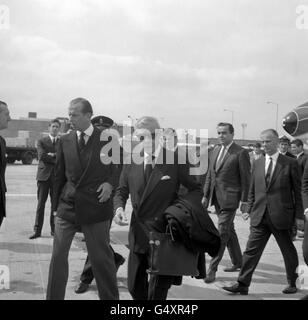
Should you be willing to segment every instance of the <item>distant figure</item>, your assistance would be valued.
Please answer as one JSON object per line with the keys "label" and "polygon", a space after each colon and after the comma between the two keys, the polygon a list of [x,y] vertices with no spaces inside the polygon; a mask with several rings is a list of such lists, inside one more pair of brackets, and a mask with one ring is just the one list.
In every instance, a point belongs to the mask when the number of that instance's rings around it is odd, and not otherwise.
{"label": "distant figure", "polygon": [[55,194],[53,207],[57,213],[55,220],[55,231],[52,256],[50,263],[47,290],[47,300],[64,300],[68,278],[69,270],[68,256],[71,244],[76,232],[81,229],[84,235],[87,248],[98,290],[99,298],[103,300],[119,300],[119,295],[116,277],[116,267],[114,261],[114,256],[110,247],[110,221],[113,215],[111,196],[113,188],[116,183],[116,170],[112,162],[108,164],[109,157],[100,153],[102,149],[108,142],[100,140],[101,132],[91,124],[91,118],[93,114],[92,106],[88,100],[82,98],[78,98],[71,101],[69,108],[69,119],[75,129],[68,134],[61,136],[58,147],[55,174]]}
{"label": "distant figure", "polygon": [[[41,236],[42,229],[44,220],[45,205],[49,194],[51,203],[52,203],[54,187],[54,170],[56,159],[56,152],[57,146],[59,142],[59,136],[58,136],[61,125],[60,121],[57,119],[55,119],[50,122],[48,129],[49,131],[49,135],[38,140],[37,146],[39,163],[38,164],[36,180],[37,178],[37,198],[38,200],[36,214],[34,229],[34,233],[28,239],[35,239]],[[54,214],[51,207],[50,218],[50,222],[51,236],[55,235],[54,234]]]}
{"label": "distant figure", "polygon": [[240,269],[242,265],[242,254],[237,235],[234,228],[234,220],[237,209],[241,201],[241,211],[246,207],[250,180],[250,162],[247,150],[238,145],[233,141],[234,135],[234,129],[232,124],[226,123],[219,123],[217,127],[217,132],[221,145],[215,148],[211,153],[209,168],[206,179],[204,189],[204,195],[202,202],[206,209],[210,205],[214,205],[216,213],[218,217],[218,228],[221,239],[221,246],[218,255],[211,260],[207,276],[204,282],[210,283],[215,281],[218,266],[223,256],[226,246],[228,249],[232,263],[232,265],[223,270],[227,272],[234,272]]}
{"label": "distant figure", "polygon": [[261,144],[258,142],[253,145],[253,151],[252,151],[249,153],[250,157],[251,167],[253,167],[255,161],[261,158],[262,157],[264,157],[264,154],[261,148]]}
{"label": "distant figure", "polygon": [[296,284],[298,261],[298,256],[289,231],[293,225],[295,220],[299,225],[303,225],[303,210],[298,166],[295,160],[281,155],[278,151],[278,147],[279,139],[278,134],[274,129],[269,129],[261,132],[261,138],[266,156],[256,161],[252,175],[252,181],[250,187],[247,211],[242,214],[245,221],[250,217],[250,233],[246,248],[243,257],[243,264],[238,277],[236,284],[228,287],[223,287],[223,289],[232,293],[248,294],[249,287],[251,283],[253,273],[257,266],[268,241],[271,235],[273,235],[282,253],[286,269],[288,285],[283,291],[284,294],[291,294],[297,292]]}
{"label": "distant figure", "polygon": [[[5,179],[6,161],[6,144],[4,139],[1,135],[0,138],[0,226],[1,226],[3,219],[6,215],[6,198],[5,194],[7,190],[6,187]],[[8,127],[8,123],[11,119],[10,117],[10,113],[8,107],[6,103],[2,101],[0,101],[0,130],[6,129]]]}
{"label": "distant figure", "polygon": [[286,156],[293,158],[295,158],[295,156],[291,153],[289,152],[290,146],[290,139],[289,139],[285,136],[283,136],[279,138],[279,153]]}
{"label": "distant figure", "polygon": [[[84,268],[80,277],[80,281],[75,289],[75,293],[81,294],[87,291],[94,278],[91,262],[88,255],[84,264]],[[93,117],[91,121],[93,126],[99,129],[101,132],[109,129],[113,126],[114,122],[111,118],[104,116],[97,116]],[[125,258],[120,254],[114,251],[110,244],[110,249],[112,250],[116,267],[116,271],[125,262]],[[121,173],[122,164],[116,164],[119,170],[119,174]],[[115,189],[118,185],[119,175],[117,181],[113,189]],[[112,222],[112,218],[110,221],[110,227]],[[121,156],[123,156],[123,152],[121,152]]]}
{"label": "distant figure", "polygon": [[299,165],[300,172],[300,176],[302,179],[303,174],[307,159],[307,155],[304,152],[303,144],[302,140],[298,139],[296,139],[291,142],[291,151],[292,153],[296,158]]}

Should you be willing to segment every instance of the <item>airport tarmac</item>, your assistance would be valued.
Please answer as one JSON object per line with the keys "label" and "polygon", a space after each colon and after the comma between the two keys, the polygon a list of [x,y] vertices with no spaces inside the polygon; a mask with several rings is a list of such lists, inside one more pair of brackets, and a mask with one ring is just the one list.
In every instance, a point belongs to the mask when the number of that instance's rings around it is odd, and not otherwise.
{"label": "airport tarmac", "polygon": [[[45,220],[42,237],[34,240],[27,239],[33,231],[36,205],[36,180],[35,180],[37,165],[22,165],[17,163],[7,167],[6,177],[7,183],[7,217],[0,228],[0,266],[7,266],[9,271],[9,288],[5,287],[0,280],[0,300],[45,300],[49,264],[51,255],[53,239],[50,235],[49,219],[50,205],[48,200],[45,212]],[[168,299],[181,300],[190,299],[213,300],[257,300],[264,299],[269,300],[298,299],[308,293],[308,290],[301,290],[293,295],[285,295],[281,292],[286,284],[286,280],[283,259],[275,240],[271,237],[259,264],[254,274],[249,296],[230,295],[220,288],[236,280],[237,273],[224,273],[222,269],[230,263],[228,253],[226,252],[217,272],[217,282],[210,284],[206,284],[201,280],[189,277],[184,277],[182,286],[172,288],[169,292]],[[98,298],[95,282],[90,286],[90,291],[80,295],[74,294],[74,289],[78,282],[86,256],[85,243],[81,241],[83,237],[79,232],[72,243],[69,259],[70,272],[67,286],[66,299],[71,300],[97,300]],[[122,227],[113,224],[111,230],[111,241],[114,249],[126,258],[128,257],[127,241],[128,227]],[[127,258],[125,264],[121,266],[118,272],[118,282],[121,300],[130,300],[131,297],[127,289]],[[241,215],[236,215],[235,224],[242,250],[245,248],[249,231],[249,223],[242,220]],[[300,265],[304,265],[301,246],[303,240],[297,239],[295,243],[299,255]],[[211,213],[211,217],[216,224],[216,216]],[[130,204],[126,209],[130,211]],[[208,262],[210,257],[206,256]]]}

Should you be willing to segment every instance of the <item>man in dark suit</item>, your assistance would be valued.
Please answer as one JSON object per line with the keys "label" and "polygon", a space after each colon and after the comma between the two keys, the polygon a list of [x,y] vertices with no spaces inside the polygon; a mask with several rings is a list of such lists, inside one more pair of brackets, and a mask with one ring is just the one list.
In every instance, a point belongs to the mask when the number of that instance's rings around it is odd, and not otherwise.
{"label": "man in dark suit", "polygon": [[289,153],[290,145],[290,139],[289,139],[285,136],[283,136],[279,138],[279,153],[286,156],[293,158],[297,158],[290,152]]}
{"label": "man in dark suit", "polygon": [[[94,278],[91,262],[88,255],[87,256],[82,273],[80,277],[80,281],[75,290],[75,293],[79,294],[84,293],[87,291]],[[101,132],[105,132],[113,126],[114,122],[111,118],[104,116],[97,116],[92,118],[91,122],[92,122],[93,126],[97,127]],[[114,259],[116,267],[116,271],[125,262],[125,258],[120,254],[113,250],[112,245],[110,247],[114,255]],[[120,174],[121,173],[122,165],[120,164],[115,164],[118,168],[117,172]],[[123,150],[120,146],[120,159],[122,164]],[[115,187],[115,189],[118,185],[119,175]],[[112,221],[111,219],[110,226],[111,226]]]}
{"label": "man in dark suit", "polygon": [[124,210],[128,197],[130,196],[133,209],[130,225],[129,234],[129,246],[130,250],[128,264],[128,289],[134,300],[164,300],[167,298],[168,290],[175,281],[175,277],[171,276],[150,275],[150,279],[148,283],[147,269],[149,268],[150,249],[149,244],[149,231],[165,232],[167,223],[164,216],[164,212],[174,201],[177,197],[178,188],[181,183],[188,189],[188,192],[193,192],[200,201],[202,196],[201,187],[194,177],[190,175],[189,167],[188,163],[178,164],[176,152],[164,149],[159,142],[162,136],[157,132],[160,128],[158,121],[154,118],[150,117],[142,117],[137,121],[136,126],[135,135],[144,142],[136,147],[142,146],[143,151],[132,154],[131,164],[124,164],[120,179],[119,185],[114,196],[115,222],[120,224],[127,221],[126,215]]}
{"label": "man in dark suit", "polygon": [[[308,265],[308,163],[307,161],[304,170],[302,182],[302,195],[304,211],[305,219],[304,233],[304,237],[302,246],[304,259],[306,264]],[[306,296],[301,299],[305,300],[308,300],[308,295],[306,295]]]}
{"label": "man in dark suit", "polygon": [[[0,227],[1,225],[4,217],[6,217],[6,199],[5,194],[7,190],[6,189],[5,177],[6,163],[6,144],[4,139],[0,135]],[[10,117],[10,113],[8,107],[6,103],[2,101],[0,101],[0,130],[6,129],[8,127],[8,123],[11,119]]]}
{"label": "man in dark suit", "polygon": [[[299,167],[300,177],[300,179],[302,179],[307,159],[307,155],[304,152],[303,144],[302,140],[298,139],[296,139],[291,142],[291,150],[292,154],[296,157]],[[296,236],[298,236],[298,238],[303,238],[304,234],[303,230],[297,230],[297,228],[295,224],[292,229],[292,232],[293,240],[296,240]]]}
{"label": "man in dark suit", "polygon": [[288,285],[282,292],[288,295],[297,291],[296,285],[298,261],[298,256],[289,231],[295,220],[300,227],[303,223],[303,210],[301,192],[301,186],[298,167],[296,160],[286,156],[279,154],[278,149],[279,138],[277,132],[271,128],[261,133],[261,139],[266,154],[265,158],[257,160],[253,170],[248,202],[247,212],[242,214],[244,219],[250,218],[250,233],[247,245],[243,257],[243,264],[238,277],[238,282],[232,286],[222,288],[233,293],[248,294],[248,289],[250,285],[253,273],[260,259],[266,245],[271,235],[274,236],[281,251],[283,256],[287,275]]}
{"label": "man in dark suit", "polygon": [[234,220],[237,208],[242,201],[241,210],[246,206],[250,180],[250,159],[247,151],[233,142],[234,133],[234,129],[232,125],[228,123],[219,123],[217,127],[218,137],[220,141],[221,145],[215,148],[211,155],[209,167],[205,183],[204,190],[203,204],[206,208],[211,204],[215,206],[216,213],[218,216],[218,228],[221,238],[221,247],[217,256],[212,258],[205,282],[208,283],[215,281],[217,268],[223,256],[226,247],[227,247],[232,261],[232,266],[223,270],[227,272],[233,272],[239,269],[242,264],[242,254],[238,239],[234,227]]}
{"label": "man in dark suit", "polygon": [[116,278],[116,269],[112,252],[109,245],[110,241],[110,220],[113,216],[111,197],[113,187],[115,183],[115,168],[108,154],[103,153],[102,149],[107,145],[108,141],[100,141],[101,132],[90,123],[93,112],[91,104],[83,98],[77,98],[70,103],[69,112],[69,119],[75,129],[68,134],[61,137],[58,145],[55,173],[55,194],[53,207],[57,213],[55,220],[55,231],[52,258],[50,264],[47,292],[47,300],[64,300],[68,274],[68,254],[75,233],[81,229],[84,235],[88,252],[97,286],[100,299],[109,300],[117,300],[119,296]]}
{"label": "man in dark suit", "polygon": [[[49,135],[38,140],[37,146],[38,156],[39,161],[38,166],[36,180],[37,178],[37,195],[38,199],[35,222],[34,229],[34,234],[29,237],[29,239],[34,239],[40,237],[43,225],[44,219],[45,204],[47,200],[49,193],[50,195],[50,199],[52,204],[53,191],[54,179],[54,169],[56,158],[56,149],[59,139],[58,135],[61,125],[59,119],[55,119],[50,122],[49,127]],[[50,221],[51,235],[54,236],[54,215],[51,207],[50,217]]]}

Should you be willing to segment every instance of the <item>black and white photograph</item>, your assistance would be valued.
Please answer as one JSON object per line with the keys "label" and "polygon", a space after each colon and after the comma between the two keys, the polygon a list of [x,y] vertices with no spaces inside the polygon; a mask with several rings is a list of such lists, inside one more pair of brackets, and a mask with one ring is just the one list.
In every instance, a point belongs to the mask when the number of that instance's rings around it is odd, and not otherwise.
{"label": "black and white photograph", "polygon": [[[151,315],[197,315],[204,300],[308,300],[308,46],[308,0],[63,0],[0,0],[0,301],[23,300],[103,300],[111,302],[107,315],[145,317]],[[154,300],[150,310],[137,302]],[[129,307],[120,301],[130,301]]]}

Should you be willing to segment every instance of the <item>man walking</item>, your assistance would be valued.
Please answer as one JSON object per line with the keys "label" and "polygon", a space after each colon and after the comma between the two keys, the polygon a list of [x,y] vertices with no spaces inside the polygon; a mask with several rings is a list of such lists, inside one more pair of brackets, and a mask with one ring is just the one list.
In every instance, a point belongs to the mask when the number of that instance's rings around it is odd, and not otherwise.
{"label": "man walking", "polygon": [[[40,139],[37,144],[38,158],[39,161],[38,166],[36,180],[37,178],[37,198],[38,200],[36,214],[34,229],[34,234],[29,237],[29,239],[34,239],[40,237],[44,220],[44,216],[45,206],[49,193],[51,202],[52,203],[53,192],[54,178],[54,169],[56,158],[56,149],[58,144],[59,138],[58,134],[61,126],[59,119],[55,119],[50,122],[49,127],[49,135]],[[54,236],[54,214],[51,207],[50,218],[50,223],[51,235]]]}
{"label": "man walking", "polygon": [[[0,138],[0,227],[1,225],[4,217],[6,217],[6,195],[5,197],[6,189],[5,177],[6,163],[6,145],[5,141],[1,135]],[[2,101],[0,101],[0,130],[6,129],[8,127],[8,123],[11,119],[10,117],[10,113],[8,107],[6,103]]]}
{"label": "man walking", "polygon": [[244,219],[250,217],[251,223],[249,239],[243,257],[243,264],[238,277],[237,283],[229,287],[223,287],[224,290],[234,293],[247,294],[251,281],[254,270],[257,266],[266,245],[271,235],[274,236],[283,256],[287,275],[288,285],[282,292],[286,294],[291,294],[297,292],[296,284],[297,274],[296,270],[298,266],[298,257],[296,249],[292,241],[292,237],[289,231],[294,223],[295,218],[298,225],[303,225],[303,210],[301,192],[301,187],[298,168],[296,160],[279,154],[278,150],[279,138],[277,132],[271,128],[261,133],[261,138],[266,156],[256,161],[252,176],[252,180],[250,188],[247,213],[242,214]]}
{"label": "man walking", "polygon": [[247,151],[233,142],[234,132],[233,124],[225,123],[219,123],[217,127],[218,137],[220,141],[221,145],[215,148],[211,154],[209,168],[204,187],[204,196],[202,200],[203,205],[207,208],[210,204],[215,206],[216,213],[218,216],[218,228],[221,239],[221,247],[217,256],[212,258],[205,282],[210,283],[215,281],[218,266],[223,256],[226,247],[227,246],[233,266],[224,269],[225,272],[233,272],[239,270],[242,264],[242,254],[238,239],[234,227],[234,220],[236,211],[239,206],[240,201],[242,202],[241,211],[245,207],[248,195],[250,179],[250,159]]}
{"label": "man walking", "polygon": [[[165,232],[167,224],[164,214],[165,210],[176,200],[179,186],[182,183],[188,190],[188,192],[194,192],[197,200],[201,201],[201,187],[194,177],[189,174],[189,164],[179,164],[177,160],[176,152],[165,149],[159,144],[160,136],[158,132],[160,128],[158,121],[152,117],[143,117],[137,120],[135,134],[139,139],[143,141],[143,151],[138,161],[134,161],[130,164],[124,164],[120,179],[119,187],[117,188],[114,199],[115,221],[119,223],[127,221],[126,215],[124,211],[128,197],[130,196],[133,209],[130,225],[129,234],[129,246],[130,250],[128,262],[128,289],[134,300],[165,300],[168,294],[168,290],[178,277],[157,275],[150,275],[149,280],[147,270],[149,267],[150,249],[149,244],[149,236],[148,232],[152,231]],[[168,163],[165,159],[174,160]]]}
{"label": "man walking", "polygon": [[55,195],[53,207],[57,213],[55,220],[55,232],[52,256],[50,264],[47,291],[47,300],[64,300],[66,286],[68,278],[68,254],[74,235],[81,229],[84,234],[89,257],[96,282],[100,299],[109,300],[117,300],[119,296],[116,278],[116,269],[112,252],[109,243],[110,220],[113,216],[111,199],[112,190],[115,183],[115,169],[112,163],[106,164],[109,159],[108,154],[102,154],[101,150],[108,142],[100,141],[100,131],[91,124],[91,119],[93,112],[90,102],[82,98],[76,98],[69,105],[69,119],[75,129],[68,134],[61,137],[58,145],[55,178]]}

